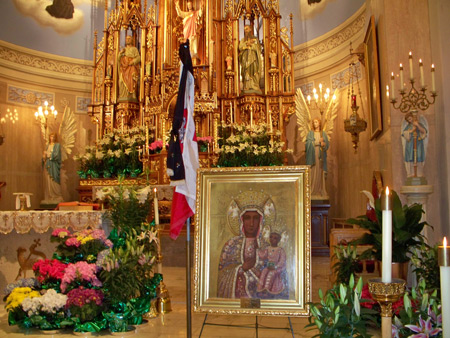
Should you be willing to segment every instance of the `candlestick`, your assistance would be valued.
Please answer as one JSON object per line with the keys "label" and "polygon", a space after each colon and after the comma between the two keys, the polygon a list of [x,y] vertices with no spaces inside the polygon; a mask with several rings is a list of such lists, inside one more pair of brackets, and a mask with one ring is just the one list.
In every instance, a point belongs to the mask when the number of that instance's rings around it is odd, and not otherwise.
{"label": "candlestick", "polygon": [[230,106],[230,119],[232,125],[233,123],[233,104],[231,101]]}
{"label": "candlestick", "polygon": [[410,75],[410,79],[412,82],[414,78],[413,75],[413,66],[412,57],[412,53],[410,50],[409,55],[409,59]]}
{"label": "candlestick", "polygon": [[438,261],[440,268],[441,297],[443,334],[443,338],[450,338],[450,289],[448,286],[450,282],[450,248],[447,244],[447,239],[448,238],[444,237],[443,242],[443,246],[438,246]]}
{"label": "candlestick", "polygon": [[432,86],[432,93],[435,93],[436,92],[435,83],[435,68],[434,64],[432,64],[431,69]]}
{"label": "candlestick", "polygon": [[404,84],[403,71],[403,67],[401,62],[400,64],[400,91],[403,92],[404,90]]}
{"label": "candlestick", "polygon": [[269,129],[270,133],[273,133],[273,126],[272,121],[271,110],[269,110]]}
{"label": "candlestick", "polygon": [[159,225],[159,214],[158,205],[157,192],[157,188],[154,188],[154,203],[155,225]]}
{"label": "candlestick", "polygon": [[421,88],[424,88],[425,87],[424,76],[423,66],[422,59],[419,59],[419,64],[420,76],[421,84]]}
{"label": "candlestick", "polygon": [[391,84],[390,93],[391,97],[390,98],[391,100],[395,100],[395,86],[394,88],[395,80],[394,74],[392,71],[391,76]]}
{"label": "candlestick", "polygon": [[390,188],[386,187],[385,194],[383,194],[381,198],[382,208],[382,283],[390,283],[392,280],[392,201],[391,197],[389,193],[389,189]]}

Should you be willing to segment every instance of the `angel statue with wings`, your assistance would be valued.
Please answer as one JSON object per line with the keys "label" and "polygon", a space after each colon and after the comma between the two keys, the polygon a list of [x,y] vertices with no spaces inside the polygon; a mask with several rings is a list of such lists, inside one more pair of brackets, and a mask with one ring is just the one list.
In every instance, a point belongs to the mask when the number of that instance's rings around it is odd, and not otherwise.
{"label": "angel statue with wings", "polygon": [[44,170],[44,200],[41,201],[41,206],[48,205],[56,205],[63,201],[61,185],[61,165],[72,151],[75,141],[75,135],[77,130],[74,115],[66,105],[59,131],[61,142],[58,144],[57,133],[50,133],[47,140],[46,136],[47,132],[46,124],[41,124],[41,130],[46,143],[45,150],[43,153],[42,162]]}
{"label": "angel statue with wings", "polygon": [[311,166],[311,199],[316,200],[325,200],[329,198],[326,189],[327,161],[327,151],[329,147],[335,119],[337,116],[337,101],[334,94],[333,99],[329,99],[325,113],[323,123],[320,117],[312,118],[310,109],[302,93],[301,89],[297,89],[296,98],[295,97],[297,122],[301,138],[305,144],[306,160],[306,164]]}

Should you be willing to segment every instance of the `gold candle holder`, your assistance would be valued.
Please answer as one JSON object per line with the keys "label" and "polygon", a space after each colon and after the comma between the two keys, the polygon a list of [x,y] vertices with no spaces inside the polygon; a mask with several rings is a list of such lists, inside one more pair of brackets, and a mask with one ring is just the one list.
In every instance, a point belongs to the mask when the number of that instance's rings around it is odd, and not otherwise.
{"label": "gold candle holder", "polygon": [[157,309],[158,313],[162,313],[164,314],[169,312],[172,311],[171,306],[171,302],[170,298],[169,293],[163,281],[162,280],[158,288]]}
{"label": "gold candle holder", "polygon": [[401,298],[405,292],[406,284],[405,280],[393,278],[391,282],[387,283],[382,282],[381,278],[375,278],[368,281],[369,291],[374,299],[379,303],[381,308],[382,326],[382,338],[388,338],[392,337],[392,304]]}

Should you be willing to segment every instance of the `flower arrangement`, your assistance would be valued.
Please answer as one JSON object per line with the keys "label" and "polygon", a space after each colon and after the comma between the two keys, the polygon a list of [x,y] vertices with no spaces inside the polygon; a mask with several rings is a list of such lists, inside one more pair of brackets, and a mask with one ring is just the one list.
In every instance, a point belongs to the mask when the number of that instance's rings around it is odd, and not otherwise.
{"label": "flower arrangement", "polygon": [[106,238],[105,230],[99,229],[88,229],[78,232],[72,234],[69,230],[58,228],[53,231],[51,237],[51,241],[58,243],[54,257],[58,258],[61,261],[68,263],[73,263],[81,260],[85,260],[90,263],[96,262],[98,253],[113,246],[112,242]]}
{"label": "flower arrangement", "polygon": [[29,298],[39,297],[40,293],[37,291],[33,290],[29,287],[18,287],[14,289],[13,289],[7,298],[5,307],[8,311],[17,309],[21,305],[24,300],[24,299]]}
{"label": "flower arrangement", "polygon": [[281,131],[276,131],[272,138],[268,133],[268,126],[265,124],[260,124],[252,127],[242,124],[235,124],[231,125],[225,124],[219,125],[219,138],[218,143],[220,147],[218,151],[219,158],[217,164],[218,167],[260,166],[272,166],[283,165],[285,154],[293,152],[289,149],[285,149],[285,143],[280,140],[281,136]]}
{"label": "flower arrangement", "polygon": [[[138,127],[122,132],[116,130],[106,134],[98,141],[97,146],[89,146],[85,148],[85,152],[81,155],[75,156],[75,160],[79,162],[79,168],[78,173],[81,178],[85,178],[89,175],[94,178],[104,177],[105,178],[123,176],[137,177],[142,171],[142,163],[140,163],[138,151],[139,147],[143,147],[145,143],[145,127]],[[154,141],[154,128],[150,126],[150,142]]]}
{"label": "flower arrangement", "polygon": [[67,264],[63,263],[56,259],[44,259],[36,262],[33,266],[33,270],[37,279],[41,285],[41,289],[49,289],[54,288],[59,290],[60,284],[64,274]]}
{"label": "flower arrangement", "polygon": [[27,318],[26,314],[23,310],[21,305],[24,300],[30,298],[40,297],[40,293],[34,290],[29,287],[18,287],[13,289],[7,298],[5,307],[8,312],[8,321],[9,325],[13,325],[17,324],[21,325],[26,318]]}
{"label": "flower arrangement", "polygon": [[84,261],[80,261],[73,264],[69,264],[66,269],[61,281],[61,290],[64,294],[77,286],[82,285],[93,287],[102,287],[102,282],[98,279],[96,275],[98,268],[96,264],[90,264]]}
{"label": "flower arrangement", "polygon": [[92,321],[100,314],[103,307],[104,293],[100,290],[92,289],[88,289],[83,287],[79,287],[68,292],[67,296],[67,300],[66,307],[70,312],[72,316],[79,318],[81,323]]}
{"label": "flower arrangement", "polygon": [[149,145],[149,149],[150,153],[160,153],[164,146],[164,144],[162,140],[156,140]]}
{"label": "flower arrangement", "polygon": [[162,275],[152,273],[157,251],[158,239],[154,223],[147,222],[150,206],[150,187],[139,189],[132,187],[125,187],[121,185],[117,190],[111,189],[103,193],[110,199],[109,216],[113,222],[113,229],[108,238],[102,229],[89,229],[73,233],[66,229],[54,229],[50,239],[58,244],[53,259],[41,260],[35,263],[33,269],[37,279],[23,280],[6,287],[9,294],[5,301],[10,325],[16,324],[26,328],[35,327],[46,330],[71,326],[77,332],[96,332],[108,328],[113,331],[125,331],[132,325],[141,323],[144,313],[149,311],[151,300],[156,297],[156,289],[162,279]]}

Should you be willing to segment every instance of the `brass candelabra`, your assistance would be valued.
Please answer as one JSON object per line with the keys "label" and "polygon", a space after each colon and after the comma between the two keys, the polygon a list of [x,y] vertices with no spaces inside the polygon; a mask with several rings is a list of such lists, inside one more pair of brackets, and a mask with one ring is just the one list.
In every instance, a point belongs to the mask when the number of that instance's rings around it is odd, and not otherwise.
{"label": "brass candelabra", "polygon": [[392,338],[392,304],[401,298],[405,292],[406,285],[406,281],[401,279],[394,279],[389,283],[385,283],[381,281],[381,278],[376,278],[374,279],[370,279],[368,283],[370,292],[374,300],[375,300],[379,303],[381,308],[382,326],[382,338]]}

